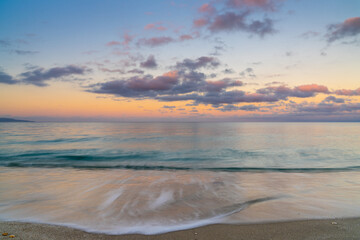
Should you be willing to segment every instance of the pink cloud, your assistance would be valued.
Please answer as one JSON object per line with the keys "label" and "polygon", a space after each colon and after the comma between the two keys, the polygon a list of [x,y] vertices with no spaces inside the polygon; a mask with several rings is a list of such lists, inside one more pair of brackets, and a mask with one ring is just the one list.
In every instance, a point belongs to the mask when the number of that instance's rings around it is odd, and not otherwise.
{"label": "pink cloud", "polygon": [[208,25],[208,20],[203,18],[199,18],[201,19],[197,19],[193,21],[194,26],[197,27],[202,27],[206,25],[207,23]]}
{"label": "pink cloud", "polygon": [[257,8],[261,8],[265,10],[271,10],[271,11],[275,10],[275,6],[277,2],[281,2],[283,0],[228,0],[227,3],[228,6],[232,7],[241,8],[246,7]]}
{"label": "pink cloud", "polygon": [[117,41],[111,41],[107,43],[106,46],[114,46],[122,44],[121,43]]}
{"label": "pink cloud", "polygon": [[337,24],[333,24],[329,26],[328,27],[327,39],[329,43],[346,37],[354,37],[360,34],[360,17],[354,17],[346,19],[343,23]]}
{"label": "pink cloud", "polygon": [[355,90],[344,89],[338,90],[335,91],[335,94],[339,95],[352,96],[360,96],[360,88],[359,88]]}
{"label": "pink cloud", "polygon": [[308,85],[304,85],[298,86],[294,89],[297,90],[304,92],[313,92],[324,93],[328,93],[329,91],[327,87],[322,85],[312,84]]}
{"label": "pink cloud", "polygon": [[145,38],[139,39],[138,44],[139,45],[146,45],[152,47],[168,44],[175,41],[173,38],[169,37],[154,37],[152,38]]}
{"label": "pink cloud", "polygon": [[162,27],[162,23],[149,23],[151,24],[147,24],[144,28],[146,30],[154,30],[163,31],[167,30],[167,28],[163,26]]}
{"label": "pink cloud", "polygon": [[187,34],[183,34],[185,35],[182,35],[179,37],[180,41],[192,40],[193,38],[193,36]]}
{"label": "pink cloud", "polygon": [[199,12],[204,13],[208,13],[210,14],[215,12],[216,10],[213,6],[207,3],[205,4],[203,4],[198,10]]}
{"label": "pink cloud", "polygon": [[130,42],[133,42],[131,41],[135,38],[134,37],[126,33],[123,35],[123,39],[124,39],[122,43],[122,44],[127,46]]}

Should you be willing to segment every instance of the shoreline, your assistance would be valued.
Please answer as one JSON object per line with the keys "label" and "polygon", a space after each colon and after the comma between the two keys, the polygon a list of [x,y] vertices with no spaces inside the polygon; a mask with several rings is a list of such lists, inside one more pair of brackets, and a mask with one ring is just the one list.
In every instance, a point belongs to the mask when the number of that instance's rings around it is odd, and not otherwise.
{"label": "shoreline", "polygon": [[[233,224],[217,224],[160,234],[152,235],[133,234],[117,235],[110,235],[98,233],[91,233],[76,229],[64,226],[21,222],[6,222],[0,221],[0,233],[6,232],[15,235],[15,239],[29,240],[50,239],[54,240],[67,239],[114,240],[132,240],[136,239],[143,240],[147,240],[184,239],[205,240],[228,239],[250,239],[254,240],[267,239],[285,240],[292,239],[341,239],[343,240],[360,239],[360,217],[356,218],[347,218],[312,220],[289,221],[283,222],[244,224],[237,225]],[[0,235],[0,239],[4,239],[9,238]]]}

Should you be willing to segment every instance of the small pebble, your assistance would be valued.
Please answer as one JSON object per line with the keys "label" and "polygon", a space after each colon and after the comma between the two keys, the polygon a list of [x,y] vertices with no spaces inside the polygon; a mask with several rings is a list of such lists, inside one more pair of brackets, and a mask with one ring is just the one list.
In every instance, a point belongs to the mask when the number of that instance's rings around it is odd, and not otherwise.
{"label": "small pebble", "polygon": [[195,234],[196,235],[197,235],[196,231]]}
{"label": "small pebble", "polygon": [[9,234],[5,232],[6,233],[2,233],[2,236],[7,236]]}
{"label": "small pebble", "polygon": [[15,238],[15,235],[11,235],[8,237],[12,238]]}
{"label": "small pebble", "polygon": [[333,222],[330,224],[334,225],[337,225],[337,222]]}

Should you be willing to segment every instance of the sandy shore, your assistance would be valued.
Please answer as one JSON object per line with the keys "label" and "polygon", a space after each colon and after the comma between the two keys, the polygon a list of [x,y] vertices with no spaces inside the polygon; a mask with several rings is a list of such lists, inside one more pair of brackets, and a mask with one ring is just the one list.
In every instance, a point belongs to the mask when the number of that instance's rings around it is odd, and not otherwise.
{"label": "sandy shore", "polygon": [[[89,233],[74,229],[65,227],[42,224],[25,223],[13,222],[0,222],[0,229],[1,233],[6,232],[10,234],[14,234],[16,239],[30,240],[34,239],[38,240],[47,239],[57,240],[72,239],[77,240],[82,239],[99,240],[103,239],[110,240],[125,240],[144,239],[148,240],[157,239],[164,240],[187,239],[206,240],[233,239],[255,239],[253,240],[261,239],[294,240],[299,239],[303,240],[308,239],[335,239],[348,240],[352,239],[356,240],[360,240],[360,218],[347,219],[313,220],[274,223],[239,225],[225,225],[221,224],[213,225],[192,229],[156,235],[140,235],[136,234],[128,235],[109,235]],[[0,239],[9,239],[9,237],[0,236]]]}

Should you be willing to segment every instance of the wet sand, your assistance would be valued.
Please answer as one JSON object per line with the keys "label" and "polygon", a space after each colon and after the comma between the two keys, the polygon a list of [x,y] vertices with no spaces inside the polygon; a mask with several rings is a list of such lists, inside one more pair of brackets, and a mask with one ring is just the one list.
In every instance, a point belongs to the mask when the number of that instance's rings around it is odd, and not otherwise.
{"label": "wet sand", "polygon": [[[350,219],[307,220],[300,221],[239,225],[216,224],[192,229],[155,235],[141,235],[137,234],[123,235],[109,235],[93,233],[88,233],[83,231],[61,226],[41,224],[14,222],[0,222],[0,231],[15,235],[14,239],[33,240],[51,239],[54,240],[74,239],[119,240],[132,240],[136,239],[143,240],[148,240],[157,239],[162,240],[189,239],[204,240],[235,239],[239,240],[244,239],[250,239],[257,240],[270,239],[283,240],[323,239],[360,240],[360,218],[352,218]],[[9,239],[9,236],[0,236],[0,239]]]}

